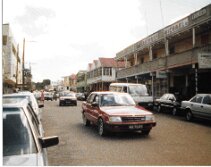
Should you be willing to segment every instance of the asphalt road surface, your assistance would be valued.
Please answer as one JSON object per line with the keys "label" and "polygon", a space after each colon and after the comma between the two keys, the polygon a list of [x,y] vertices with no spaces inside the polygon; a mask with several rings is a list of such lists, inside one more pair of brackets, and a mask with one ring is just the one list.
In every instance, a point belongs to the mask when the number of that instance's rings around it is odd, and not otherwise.
{"label": "asphalt road surface", "polygon": [[81,166],[97,166],[95,165],[103,166],[107,165],[112,166],[120,166],[125,165],[129,166],[160,165],[158,166],[167,165],[211,165],[211,121],[197,120],[193,122],[187,122],[182,116],[175,116],[165,113],[155,113],[155,115],[157,126],[153,128],[148,137],[137,133],[119,133],[111,134],[105,137],[98,136],[97,130],[95,126],[86,127],[82,124],[81,111],[81,106],[82,102],[78,101],[78,106],[59,106],[58,101],[45,101],[45,106],[42,113],[42,121],[45,132],[45,135],[55,135],[59,136],[60,141],[59,145],[47,148],[48,154],[49,165],[76,166],[80,165]]}

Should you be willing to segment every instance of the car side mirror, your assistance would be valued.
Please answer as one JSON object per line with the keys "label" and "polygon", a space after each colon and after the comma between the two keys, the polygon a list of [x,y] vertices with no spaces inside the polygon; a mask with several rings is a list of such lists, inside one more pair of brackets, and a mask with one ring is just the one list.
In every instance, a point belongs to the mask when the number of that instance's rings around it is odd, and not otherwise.
{"label": "car side mirror", "polygon": [[39,138],[39,140],[41,144],[42,148],[45,148],[56,145],[59,143],[59,139],[58,136],[51,136],[49,137],[45,137]]}
{"label": "car side mirror", "polygon": [[99,104],[96,102],[92,102],[91,106],[92,105],[94,107],[99,107]]}

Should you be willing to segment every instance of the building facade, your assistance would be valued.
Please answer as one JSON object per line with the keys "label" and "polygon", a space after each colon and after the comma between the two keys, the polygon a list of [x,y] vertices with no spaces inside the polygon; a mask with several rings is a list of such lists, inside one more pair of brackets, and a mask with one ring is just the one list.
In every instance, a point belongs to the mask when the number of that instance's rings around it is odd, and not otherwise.
{"label": "building facade", "polygon": [[13,35],[9,24],[3,24],[2,37],[3,42],[2,49],[3,54],[2,55],[2,64],[3,72],[3,93],[9,93],[13,92],[17,89],[18,85],[22,83],[22,69],[21,60],[19,56],[19,47],[16,42]]}
{"label": "building facade", "polygon": [[63,89],[65,90],[76,91],[76,81],[77,83],[76,75],[75,74],[71,74],[71,75],[63,77],[64,79],[63,86],[65,87]]}
{"label": "building facade", "polygon": [[116,70],[123,68],[125,66],[123,61],[117,62],[113,59],[115,58],[99,58],[98,60],[94,60],[93,63],[89,63],[88,65],[87,76],[87,90],[88,92],[97,91],[105,91],[109,90],[109,87],[110,83],[115,82],[116,82]]}
{"label": "building facade", "polygon": [[117,71],[117,82],[129,82],[142,83],[147,85],[153,97],[160,97],[162,94],[167,92],[178,93],[185,98],[189,98],[198,93],[211,93],[211,17],[211,4],[174,23],[164,28],[133,44],[116,54],[115,60],[120,61],[125,60],[125,68]]}
{"label": "building facade", "polygon": [[86,86],[87,88],[87,71],[83,70],[82,70],[78,72],[76,76],[77,80],[76,82],[77,92],[86,92],[87,90]]}
{"label": "building facade", "polygon": [[70,90],[76,92],[77,90],[76,86],[77,84],[76,85],[77,81],[77,78],[75,74],[71,74],[70,77]]}

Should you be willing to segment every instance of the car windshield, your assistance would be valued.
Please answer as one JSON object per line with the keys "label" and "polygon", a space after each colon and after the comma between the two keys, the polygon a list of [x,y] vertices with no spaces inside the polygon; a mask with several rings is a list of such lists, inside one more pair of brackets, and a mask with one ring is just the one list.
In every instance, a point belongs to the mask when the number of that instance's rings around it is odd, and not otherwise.
{"label": "car windshield", "polygon": [[3,108],[3,156],[19,155],[26,154],[36,153],[37,151],[34,139],[26,117],[22,109],[20,108]]}
{"label": "car windshield", "polygon": [[146,86],[144,85],[131,85],[127,88],[129,88],[129,94],[133,95],[137,95],[146,96],[148,95]]}
{"label": "car windshield", "polygon": [[103,106],[128,106],[135,105],[135,103],[131,96],[127,94],[105,94],[101,96],[101,98],[100,105]]}
{"label": "car windshield", "polygon": [[75,94],[71,93],[67,93],[69,94],[64,94],[64,96],[75,97]]}

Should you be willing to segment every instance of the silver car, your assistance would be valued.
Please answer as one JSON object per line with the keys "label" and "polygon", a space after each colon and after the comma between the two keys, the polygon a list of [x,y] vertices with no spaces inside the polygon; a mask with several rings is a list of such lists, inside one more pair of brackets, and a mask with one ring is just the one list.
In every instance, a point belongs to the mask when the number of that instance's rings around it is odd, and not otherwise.
{"label": "silver car", "polygon": [[38,117],[39,118],[41,119],[41,112],[40,108],[45,107],[41,104],[42,105],[38,104],[38,103],[33,93],[29,92],[18,92],[20,93],[5,94],[3,95],[3,99],[8,98],[16,98],[27,99],[31,105],[33,109]]}
{"label": "silver car", "polygon": [[188,101],[182,101],[181,107],[185,112],[187,121],[191,121],[193,117],[196,117],[211,120],[211,94],[197,94]]}
{"label": "silver car", "polygon": [[57,136],[48,137],[44,137],[44,134],[41,123],[35,114],[32,107],[29,104],[28,100],[19,98],[4,98],[3,101],[3,160],[3,165],[16,166],[39,166],[48,165],[47,153],[45,148],[51,146],[56,145],[60,142]]}

